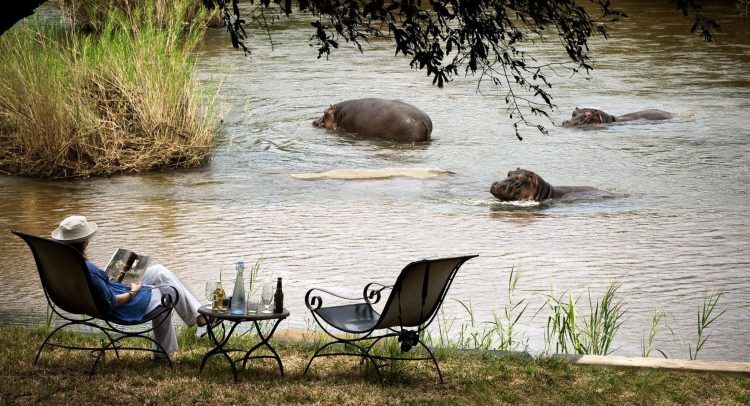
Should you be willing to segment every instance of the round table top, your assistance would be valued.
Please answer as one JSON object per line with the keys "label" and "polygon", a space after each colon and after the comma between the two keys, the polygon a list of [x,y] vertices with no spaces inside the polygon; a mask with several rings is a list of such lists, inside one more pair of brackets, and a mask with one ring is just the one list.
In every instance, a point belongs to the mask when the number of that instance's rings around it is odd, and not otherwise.
{"label": "round table top", "polygon": [[288,317],[290,313],[285,307],[281,313],[263,313],[260,309],[257,314],[232,314],[228,312],[214,311],[210,305],[203,305],[198,310],[199,314],[212,318],[218,319],[240,321],[266,320],[279,319],[283,319]]}

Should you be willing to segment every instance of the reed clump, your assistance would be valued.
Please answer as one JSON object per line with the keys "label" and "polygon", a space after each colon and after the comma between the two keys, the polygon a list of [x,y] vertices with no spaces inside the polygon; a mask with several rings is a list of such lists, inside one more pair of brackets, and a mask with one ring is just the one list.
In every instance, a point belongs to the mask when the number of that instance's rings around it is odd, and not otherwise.
{"label": "reed clump", "polygon": [[[115,11],[128,15],[151,2],[155,8],[157,16],[161,18],[158,22],[164,26],[168,26],[166,18],[174,16],[167,12],[173,5],[175,1],[167,0],[57,0],[56,2],[62,10],[78,28],[91,31],[100,31],[104,28],[107,17],[110,12]],[[184,4],[184,12],[181,17],[188,21],[199,21],[211,27],[219,27],[223,23],[218,14],[218,10],[207,11],[202,0],[188,2]]]}
{"label": "reed clump", "polygon": [[549,346],[554,340],[556,353],[566,353],[604,355],[608,355],[612,352],[610,348],[616,334],[623,322],[622,318],[626,311],[623,300],[619,298],[618,294],[621,284],[613,281],[608,287],[600,300],[593,301],[590,291],[588,297],[589,316],[581,318],[578,309],[578,299],[574,300],[571,294],[556,297],[552,294],[548,295],[547,305],[551,313],[548,317],[546,328],[546,341]]}
{"label": "reed clump", "polygon": [[51,25],[33,21],[18,25],[0,37],[0,171],[6,174],[59,178],[133,173],[159,169],[202,166],[207,160],[212,147],[215,128],[214,98],[200,87],[194,75],[196,61],[195,50],[206,28],[199,20],[188,20],[184,17],[190,0],[175,0],[169,8],[157,7],[157,0],[148,0],[128,14],[110,9],[104,17],[101,32],[85,35],[65,24]]}

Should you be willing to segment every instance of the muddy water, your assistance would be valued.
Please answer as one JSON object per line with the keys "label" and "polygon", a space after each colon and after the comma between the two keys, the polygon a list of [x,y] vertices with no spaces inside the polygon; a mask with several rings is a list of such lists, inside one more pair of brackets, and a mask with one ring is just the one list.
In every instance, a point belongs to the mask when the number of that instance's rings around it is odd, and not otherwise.
{"label": "muddy water", "polygon": [[[594,40],[595,70],[590,80],[555,78],[553,92],[559,110],[553,114],[559,124],[575,106],[598,106],[615,115],[652,107],[674,112],[680,119],[660,124],[630,124],[590,130],[551,128],[548,137],[527,130],[524,142],[515,140],[501,94],[476,95],[476,81],[461,77],[444,89],[432,88],[423,73],[409,70],[407,61],[393,57],[389,45],[375,41],[362,54],[346,46],[328,60],[318,58],[306,41],[311,33],[307,19],[284,20],[272,30],[273,51],[261,31],[253,31],[252,56],[246,59],[228,47],[228,39],[219,31],[210,33],[201,52],[200,78],[208,82],[224,77],[219,103],[227,110],[215,155],[206,169],[66,182],[0,178],[0,249],[4,254],[0,300],[5,317],[43,311],[43,298],[30,254],[9,232],[10,228],[46,235],[66,214],[83,213],[101,226],[89,255],[102,266],[118,245],[147,253],[177,272],[201,300],[205,281],[240,258],[250,262],[264,256],[264,277],[283,276],[291,327],[306,327],[310,318],[302,300],[310,286],[330,287],[347,294],[358,294],[365,280],[391,281],[410,260],[451,255],[480,254],[461,269],[445,305],[447,316],[469,322],[455,299],[471,302],[478,322],[487,321],[505,305],[509,270],[514,267],[522,272],[516,296],[532,303],[520,326],[532,352],[544,350],[545,311],[532,318],[550,289],[598,296],[611,281],[620,281],[628,312],[614,345],[620,355],[639,355],[641,334],[647,332],[651,315],[659,307],[670,312],[668,323],[675,335],[662,331],[655,345],[675,357],[686,357],[696,330],[695,318],[706,290],[725,289],[719,306],[725,310],[700,357],[710,359],[749,360],[750,316],[750,228],[748,194],[750,135],[746,122],[750,114],[750,25],[730,8],[708,8],[726,28],[714,45],[686,35],[691,23],[667,6],[631,3],[628,19],[614,27],[610,41]],[[347,98],[370,97],[400,98],[421,107],[434,121],[434,139],[429,145],[403,146],[355,139],[315,129],[309,124],[330,104]],[[533,205],[498,204],[487,191],[491,183],[518,166],[534,170],[554,185],[589,185],[606,192],[597,196]],[[456,174],[424,179],[399,177],[376,180],[294,179],[291,174],[354,168],[380,169],[405,167],[442,168]]]}

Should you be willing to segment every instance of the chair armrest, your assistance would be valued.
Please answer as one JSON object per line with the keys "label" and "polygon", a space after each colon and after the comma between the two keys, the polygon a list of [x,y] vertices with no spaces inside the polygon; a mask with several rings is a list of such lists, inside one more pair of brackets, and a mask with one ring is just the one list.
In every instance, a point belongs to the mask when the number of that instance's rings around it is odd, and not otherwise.
{"label": "chair armrest", "polygon": [[394,285],[385,285],[375,282],[373,282],[368,284],[364,287],[363,294],[364,299],[368,304],[373,305],[377,303],[381,300],[381,292],[386,289],[392,289]]}
{"label": "chair armrest", "polygon": [[178,302],[180,298],[179,293],[175,287],[171,286],[163,286],[163,287],[172,289],[174,293],[174,299],[171,293],[163,293],[161,299],[161,305],[165,307],[170,309],[174,309],[174,307]]}
{"label": "chair armrest", "polygon": [[361,298],[353,298],[342,296],[327,290],[317,288],[313,288],[308,291],[305,296],[305,304],[309,310],[314,311],[322,307],[322,297],[319,295],[310,295],[315,291],[319,291],[338,298],[347,300],[356,301],[361,301]]}

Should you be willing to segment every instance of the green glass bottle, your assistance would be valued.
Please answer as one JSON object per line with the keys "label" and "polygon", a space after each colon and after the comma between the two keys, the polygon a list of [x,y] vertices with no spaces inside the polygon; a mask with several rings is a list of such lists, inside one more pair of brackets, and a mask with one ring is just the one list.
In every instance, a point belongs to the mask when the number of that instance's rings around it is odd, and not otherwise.
{"label": "green glass bottle", "polygon": [[274,313],[282,313],[283,311],[283,300],[282,283],[282,279],[280,276],[277,281],[277,288],[274,297]]}

